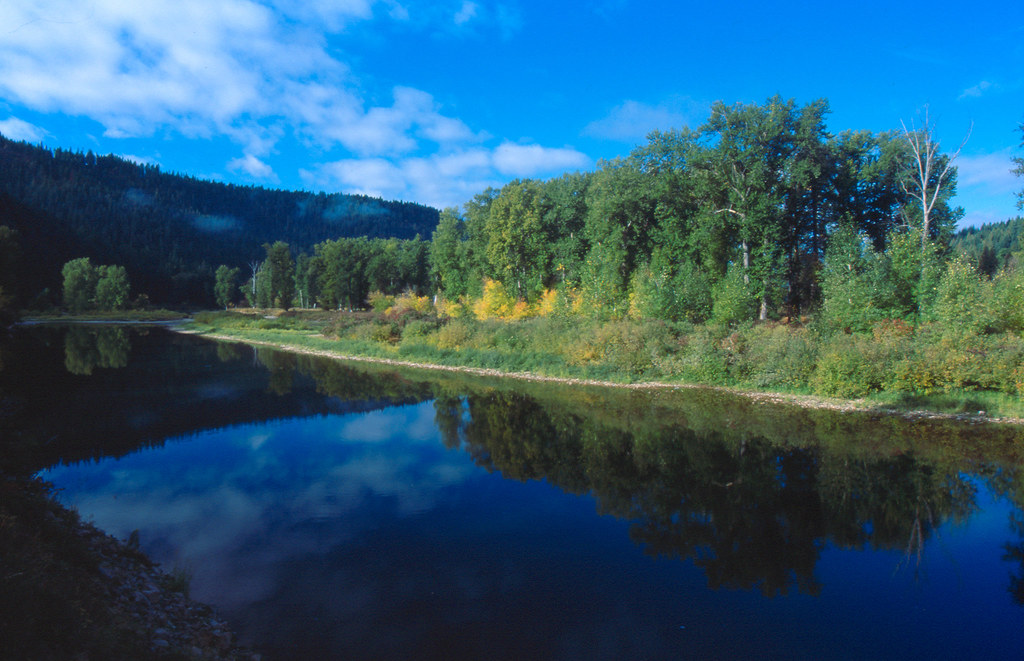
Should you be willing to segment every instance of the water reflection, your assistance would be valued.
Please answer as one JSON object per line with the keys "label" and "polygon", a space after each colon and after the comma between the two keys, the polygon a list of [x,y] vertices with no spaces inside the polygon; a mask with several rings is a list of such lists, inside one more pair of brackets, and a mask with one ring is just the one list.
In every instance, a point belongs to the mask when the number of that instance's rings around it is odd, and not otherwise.
{"label": "water reflection", "polygon": [[91,375],[95,368],[121,368],[127,366],[130,347],[127,328],[118,326],[73,326],[68,328],[65,337],[65,366],[70,373],[78,375]]}
{"label": "water reflection", "polygon": [[765,595],[785,594],[792,588],[814,595],[821,590],[813,568],[826,541],[840,547],[902,550],[917,564],[923,546],[938,525],[965,520],[976,508],[974,484],[962,473],[903,455],[888,459],[850,457],[819,446],[800,448],[780,446],[758,437],[728,441],[678,426],[634,427],[633,433],[596,425],[588,418],[550,412],[529,397],[508,392],[468,396],[463,407],[453,400],[436,400],[436,417],[450,447],[464,443],[477,463],[517,480],[544,479],[570,492],[594,494],[602,511],[634,522],[629,535],[650,554],[692,559],[706,572],[710,587],[757,588]]}
{"label": "water reflection", "polygon": [[[954,655],[1003,656],[1024,644],[1019,623],[1024,567],[1020,433],[1012,428],[833,414],[753,404],[715,392],[620,392],[394,372],[192,339],[132,337],[132,358],[116,379],[99,369],[89,379],[54,376],[49,395],[86,398],[90,408],[62,424],[44,416],[35,425],[67,447],[55,454],[54,443],[42,443],[37,461],[92,456],[97,463],[55,466],[47,472],[83,512],[117,535],[139,529],[146,550],[166,565],[191,568],[196,596],[219,604],[248,638],[285,659],[346,654],[352,658],[451,657],[639,658],[750,656],[766,640],[780,657],[835,657],[840,638],[849,657]],[[20,388],[25,410],[34,410],[31,380]],[[4,370],[0,385],[12,397],[18,380]],[[111,458],[103,459],[103,433],[116,440]]]}

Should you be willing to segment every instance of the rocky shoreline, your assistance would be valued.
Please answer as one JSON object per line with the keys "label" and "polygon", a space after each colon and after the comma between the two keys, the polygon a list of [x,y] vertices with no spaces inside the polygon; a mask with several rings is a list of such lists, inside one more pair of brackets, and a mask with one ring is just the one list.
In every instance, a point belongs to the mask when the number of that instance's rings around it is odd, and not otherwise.
{"label": "rocky shoreline", "polygon": [[98,560],[98,568],[113,616],[147,640],[154,658],[184,658],[197,661],[202,660],[260,661],[262,656],[238,645],[235,636],[226,622],[220,618],[210,606],[193,601],[186,596],[187,584],[183,577],[169,575],[136,548],[101,531],[91,524],[79,522],[73,532],[82,539]]}
{"label": "rocky shoreline", "polygon": [[32,659],[36,661],[116,661],[121,659],[167,661],[258,661],[262,656],[240,645],[226,621],[210,606],[189,599],[187,574],[165,571],[138,549],[137,540],[122,541],[83,521],[76,511],[63,506],[53,496],[53,487],[39,479],[20,474],[10,475],[0,467],[0,659]]}

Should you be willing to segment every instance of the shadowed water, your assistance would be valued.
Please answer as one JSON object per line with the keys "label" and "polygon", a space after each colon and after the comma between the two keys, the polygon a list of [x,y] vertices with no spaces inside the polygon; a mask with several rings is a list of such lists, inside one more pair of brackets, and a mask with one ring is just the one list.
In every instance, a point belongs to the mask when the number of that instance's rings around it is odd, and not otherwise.
{"label": "shadowed water", "polygon": [[216,605],[248,644],[278,659],[321,658],[1017,658],[1024,649],[1024,530],[1020,432],[1015,428],[831,413],[753,404],[740,398],[707,391],[627,392],[370,369],[152,331],[111,328],[21,330],[0,351],[4,462],[8,470],[40,470],[84,516],[119,537],[138,529],[143,550],[165,566],[190,572],[192,596]]}

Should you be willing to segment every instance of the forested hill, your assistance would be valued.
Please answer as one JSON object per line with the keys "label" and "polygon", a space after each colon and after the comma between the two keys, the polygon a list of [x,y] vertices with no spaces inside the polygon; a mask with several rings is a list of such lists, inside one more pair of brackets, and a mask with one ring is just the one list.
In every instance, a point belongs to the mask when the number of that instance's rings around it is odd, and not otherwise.
{"label": "forested hill", "polygon": [[18,293],[26,304],[45,287],[59,294],[61,266],[70,259],[87,256],[97,263],[124,265],[128,270],[134,292],[145,292],[156,302],[173,304],[205,301],[217,265],[244,266],[248,261],[262,259],[264,242],[285,241],[297,252],[311,252],[313,245],[328,239],[362,236],[429,239],[438,220],[438,210],[413,203],[386,201],[365,196],[285,191],[217,183],[162,172],[155,166],[138,164],[113,156],[48,149],[0,138],[0,224],[17,230],[21,253],[22,287]]}
{"label": "forested hill", "polygon": [[1021,249],[1021,236],[1024,229],[1024,216],[1002,222],[987,224],[977,227],[971,227],[961,230],[953,237],[952,246],[954,251],[967,255],[973,264],[977,264],[979,271],[991,277],[1005,267],[1013,254]]}

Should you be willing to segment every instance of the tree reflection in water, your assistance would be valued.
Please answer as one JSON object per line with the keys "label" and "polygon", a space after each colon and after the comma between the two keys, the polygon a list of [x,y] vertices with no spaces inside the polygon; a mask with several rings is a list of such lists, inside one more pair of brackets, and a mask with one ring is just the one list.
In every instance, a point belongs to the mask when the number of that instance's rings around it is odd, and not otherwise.
{"label": "tree reflection in water", "polygon": [[[568,492],[595,496],[600,512],[631,521],[630,537],[649,554],[685,559],[702,568],[711,587],[757,589],[769,597],[796,591],[814,595],[822,589],[813,571],[825,546],[898,551],[916,573],[922,549],[944,523],[962,521],[976,511],[977,480],[1015,505],[1010,527],[1017,540],[1006,543],[1004,559],[1015,564],[1008,590],[1024,606],[1024,484],[1020,477],[1024,432],[1018,427],[931,420],[909,422],[896,417],[847,414],[762,404],[717,391],[645,392],[487,380],[434,372],[403,372],[221,343],[175,338],[158,364],[129,367],[110,394],[98,387],[80,393],[82,379],[64,379],[21,351],[8,351],[0,381],[0,394],[38,383],[40,407],[51,398],[108,414],[94,417],[71,409],[67,416],[49,418],[33,444],[17,425],[32,411],[9,407],[0,424],[21,441],[4,455],[27,467],[110,451],[112,438],[117,456],[182,431],[178,424],[220,425],[313,412],[320,407],[368,406],[434,400],[435,421],[447,446],[466,451],[476,464],[515,480],[544,480]],[[132,347],[127,329],[116,327],[70,327],[64,336],[64,368],[76,375],[128,365]],[[313,384],[323,401],[312,403],[291,393],[300,384]],[[134,394],[157,388],[166,393],[161,405],[133,400]],[[230,406],[247,387],[259,390],[258,405]],[[55,450],[47,438],[76,439],[82,448]],[[239,365],[251,361],[268,369],[259,379]],[[209,361],[226,365],[220,372],[209,367]]]}
{"label": "tree reflection in water", "polygon": [[122,368],[126,366],[131,348],[127,329],[119,326],[71,326],[67,330],[64,340],[65,348],[65,366],[68,371],[77,375],[91,375],[95,368]]}
{"label": "tree reflection in water", "polygon": [[477,463],[517,480],[544,479],[570,492],[594,494],[602,512],[632,520],[631,538],[649,553],[691,560],[705,571],[711,588],[759,589],[766,596],[785,594],[794,588],[808,595],[821,590],[813,571],[826,541],[839,547],[899,550],[916,569],[922,548],[942,522],[963,520],[975,510],[975,486],[962,472],[905,454],[888,457],[850,456],[821,444],[798,447],[777,444],[759,436],[700,433],[682,426],[650,424],[652,419],[634,419],[624,428],[608,428],[585,416],[551,410],[529,396],[514,392],[496,392],[435,400],[437,422],[451,447],[464,446]]}

